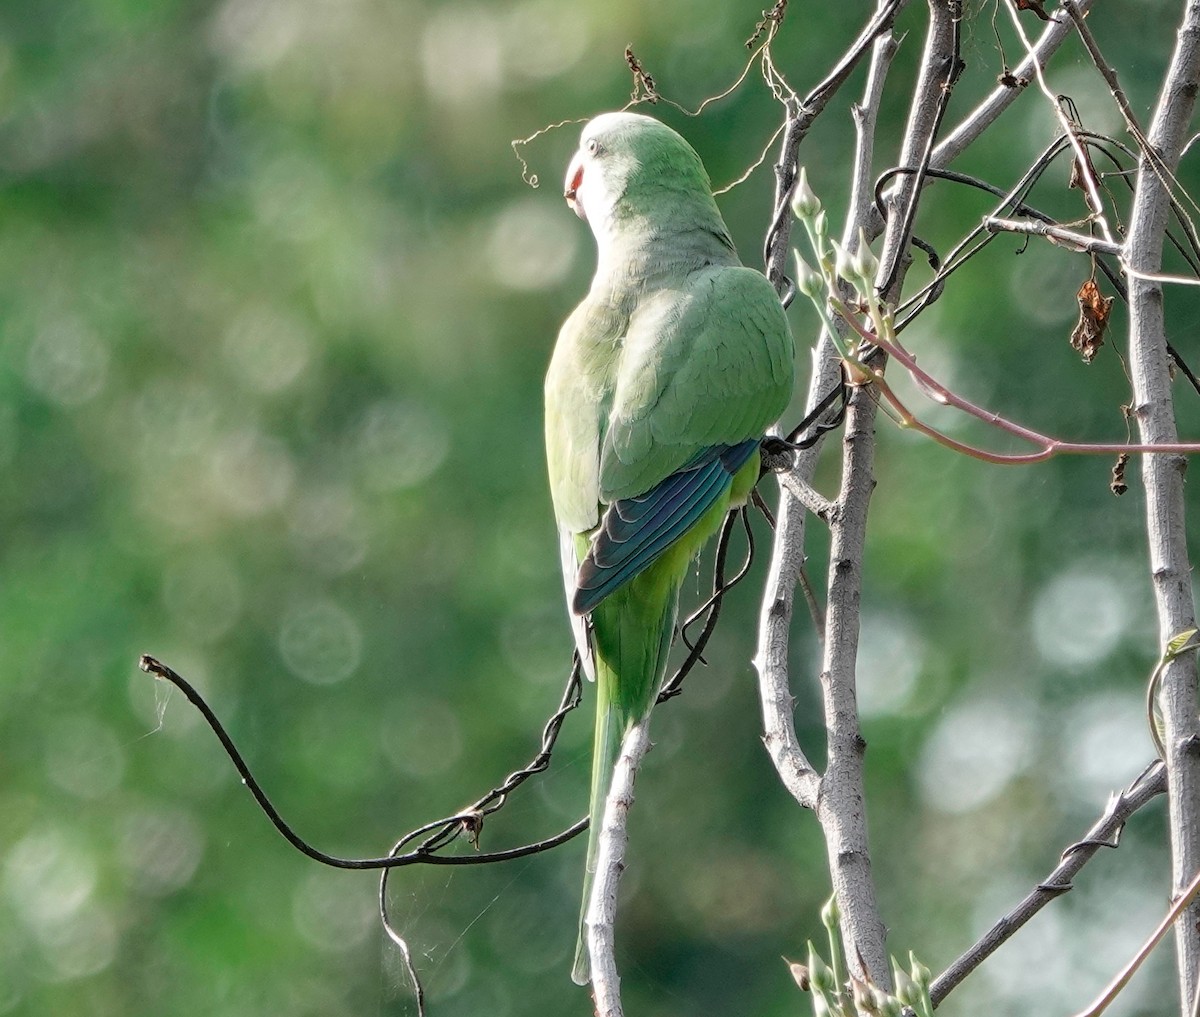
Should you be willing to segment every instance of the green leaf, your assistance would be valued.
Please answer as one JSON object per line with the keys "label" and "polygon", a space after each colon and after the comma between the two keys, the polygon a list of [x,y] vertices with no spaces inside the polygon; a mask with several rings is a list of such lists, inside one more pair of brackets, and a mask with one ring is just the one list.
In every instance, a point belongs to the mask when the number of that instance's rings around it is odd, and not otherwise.
{"label": "green leaf", "polygon": [[1178,633],[1168,641],[1163,657],[1163,663],[1169,663],[1178,657],[1181,653],[1199,648],[1200,643],[1191,643],[1192,639],[1197,635],[1198,629],[1191,628]]}

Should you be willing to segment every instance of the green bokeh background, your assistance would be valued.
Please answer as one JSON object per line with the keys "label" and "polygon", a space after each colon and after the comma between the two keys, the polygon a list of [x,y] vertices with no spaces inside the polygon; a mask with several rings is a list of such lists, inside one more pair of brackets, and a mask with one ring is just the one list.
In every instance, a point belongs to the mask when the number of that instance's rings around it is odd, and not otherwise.
{"label": "green bokeh background", "polygon": [[[570,652],[541,447],[540,382],[558,324],[588,284],[592,240],[558,195],[577,128],[549,132],[522,151],[545,186],[530,189],[508,143],[547,124],[620,106],[630,87],[621,52],[631,42],[663,92],[693,106],[740,73],[758,2],[440,3],[294,0],[54,0],[0,5],[0,868],[0,1015],[353,1015],[412,1013],[400,962],[377,925],[372,876],[326,870],[296,854],[269,828],[191,707],[135,669],[144,650],[170,662],[211,698],[287,818],[319,847],[348,854],[382,854],[399,833],[470,802],[530,756],[560,693]],[[1012,471],[957,458],[883,423],[866,572],[861,676],[872,848],[891,948],[940,969],[1042,876],[1152,753],[1142,713],[1143,680],[1157,655],[1136,463],[1124,499],[1108,493],[1109,460],[1075,458]],[[762,554],[684,695],[654,717],[655,748],[641,778],[619,936],[627,1012],[641,1016],[808,1013],[779,955],[801,956],[829,887],[819,829],[781,790],[762,749],[751,659]],[[1064,438],[1123,438],[1122,309],[1097,363],[1085,368],[1066,344],[1087,264],[1056,249],[1001,240],[968,266],[907,338],[927,366],[970,397]],[[570,984],[583,843],[499,868],[404,870],[393,882],[392,907],[427,985],[433,1017],[588,1014],[588,995]],[[1156,922],[1169,892],[1163,809],[1158,802],[1044,916],[945,1004],[948,1013],[1063,1013],[1083,1005]],[[545,837],[583,814],[589,766],[590,704],[567,724],[552,769],[487,824],[485,848]],[[717,184],[735,179],[771,138],[780,110],[757,76],[695,120],[659,108],[697,146]],[[1140,112],[1148,108],[1172,41],[1176,3],[1130,3],[1098,11],[1092,25]],[[798,91],[817,82],[866,17],[857,5],[793,5],[773,53]],[[1033,90],[960,165],[1007,187],[1057,130]],[[844,202],[858,76],[831,106],[802,149],[811,180],[835,214]],[[769,164],[720,201],[747,263],[758,265],[772,186]],[[952,124],[1003,68],[988,8],[964,24],[965,75],[948,119]],[[1076,44],[1054,63],[1052,86],[1076,98],[1087,126],[1119,133],[1119,120]],[[918,228],[943,251],[989,209],[981,197],[935,183]],[[823,757],[811,628],[797,619],[794,685],[801,742]],[[884,116],[878,169],[891,162],[925,14],[914,5]],[[1170,950],[1163,949],[1113,1012],[1168,1013]],[[1171,292],[1171,340],[1197,363],[1195,296]],[[1041,205],[1069,219],[1085,213],[1060,164],[1037,194]],[[805,383],[815,318],[799,305],[792,311]],[[926,417],[971,440],[1003,441],[922,403]],[[1181,430],[1200,436],[1200,399],[1179,384]],[[825,539],[813,528],[810,575],[822,587]],[[833,492],[836,442],[817,483]],[[1020,48],[998,18],[1010,64]]]}

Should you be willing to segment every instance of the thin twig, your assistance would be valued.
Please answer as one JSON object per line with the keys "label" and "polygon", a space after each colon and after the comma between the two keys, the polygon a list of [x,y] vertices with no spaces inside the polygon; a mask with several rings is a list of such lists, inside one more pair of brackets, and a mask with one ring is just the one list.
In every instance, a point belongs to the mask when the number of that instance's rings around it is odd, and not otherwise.
{"label": "thin twig", "polygon": [[[1008,78],[980,102],[935,148],[929,161],[932,168],[944,168],[954,161],[976,140],[980,137],[1026,88],[1037,68],[1042,68],[1070,34],[1070,25],[1066,19],[1056,18],[1047,23],[1040,37],[1027,51],[1025,56]],[[1091,0],[1078,0],[1076,8],[1084,14],[1092,5]]]}
{"label": "thin twig", "polygon": [[[645,102],[655,103],[662,101],[689,117],[699,117],[708,106],[733,94],[747,78],[755,64],[770,59],[770,48],[782,22],[786,7],[786,0],[765,15],[756,27],[756,31],[745,47],[752,51],[739,74],[731,84],[719,92],[709,95],[694,109],[690,109],[679,102],[663,95],[654,87],[654,79],[649,76],[628,47],[625,52],[626,61],[634,75],[635,87],[630,101],[622,108],[626,110]],[[721,190],[729,190],[734,183]]]}
{"label": "thin twig", "polygon": [[1063,0],[1062,7],[1072,22],[1094,65],[1109,87],[1110,92],[1125,121],[1127,128],[1143,151],[1147,146],[1147,139],[1120,83],[1115,70],[1103,56],[1086,20],[1083,8],[1073,0]]}
{"label": "thin twig", "polygon": [[[1174,174],[1148,140],[1119,81],[1116,71],[1104,57],[1084,15],[1082,5],[1073,0],[1063,0],[1062,6],[1074,25],[1095,67],[1108,86],[1110,93],[1141,153],[1158,176],[1163,187],[1173,195],[1176,188],[1195,209],[1197,205],[1186,190],[1180,187]],[[1197,245],[1196,229],[1180,203],[1178,209],[1180,222],[1193,245]]]}
{"label": "thin twig", "polygon": [[813,515],[825,522],[830,522],[836,510],[836,503],[817,492],[810,484],[790,471],[780,473],[779,480],[781,486]]}
{"label": "thin twig", "polygon": [[[437,855],[432,853],[468,831],[478,832],[484,817],[502,807],[508,794],[532,775],[545,769],[562,720],[579,703],[579,682],[578,663],[573,667],[560,707],[547,723],[540,751],[526,767],[511,774],[504,782],[467,809],[419,827],[402,838],[388,855],[380,857],[345,858],[322,852],[300,837],[281,816],[259,783],[234,742],[213,710],[198,692],[173,669],[147,654],[140,658],[139,667],[144,671],[175,686],[198,711],[218,739],[251,795],[277,831],[296,849],[310,858],[330,867],[355,870],[390,869],[413,864],[468,865],[506,861],[551,849],[573,838],[588,827],[586,817],[562,832],[542,841],[496,852],[454,856]],[[438,832],[413,850],[403,854],[398,853],[403,846],[434,829]]]}
{"label": "thin twig", "polygon": [[[931,25],[922,59],[920,76],[916,86],[917,98],[912,106],[901,159],[905,165],[917,165],[917,173],[903,181],[891,198],[887,224],[888,238],[885,244],[877,287],[881,293],[898,295],[908,246],[937,135],[947,110],[952,93],[963,66],[959,53],[962,0],[930,0]],[[902,217],[894,214],[897,208],[903,208]]]}
{"label": "thin twig", "polygon": [[[1200,890],[1200,874],[1198,874],[1173,904],[1166,915],[1148,939],[1143,943],[1134,956],[1102,992],[1098,998],[1075,1017],[1099,1017],[1117,997],[1153,950],[1164,937],[1185,910],[1195,901]],[[1189,1015],[1195,1012],[1194,1003],[1185,1007]]]}
{"label": "thin twig", "polygon": [[986,216],[983,221],[984,228],[990,233],[1007,232],[1041,237],[1075,252],[1112,255],[1119,256],[1123,249],[1121,245],[1083,234],[1058,225],[1034,220],[1016,220],[993,216]]}
{"label": "thin twig", "polygon": [[604,810],[601,833],[598,843],[596,873],[584,921],[596,1017],[622,1017],[614,931],[619,880],[624,868],[624,857],[628,841],[627,822],[634,798],[634,787],[639,767],[649,747],[649,713],[630,728],[624,737]]}
{"label": "thin twig", "polygon": [[1019,903],[995,923],[969,950],[956,960],[933,981],[930,992],[935,1007],[972,972],[1051,901],[1071,889],[1073,880],[1092,857],[1104,846],[1116,847],[1121,830],[1132,815],[1166,790],[1166,771],[1161,761],[1156,760],[1123,791],[1111,797],[1103,814],[1078,842],[1064,850],[1057,866]]}
{"label": "thin twig", "polygon": [[[991,193],[1002,199],[989,215],[998,216],[1006,210],[1048,225],[1058,225],[1052,217],[1027,204],[1025,198],[1034,185],[1056,158],[1070,147],[1067,137],[1061,136],[1053,141],[1028,168],[1017,183],[1007,191],[971,176],[953,171],[933,168],[928,171],[929,176],[965,184]],[[935,299],[944,287],[947,278],[994,240],[996,234],[987,234],[982,221],[953,247],[931,281],[899,305],[898,311],[907,312],[897,324],[896,331],[900,332]],[[914,167],[898,166],[887,171],[876,185],[876,206],[882,210],[884,188],[891,175],[915,173]],[[1102,259],[1097,259],[1097,266],[1124,299],[1124,284],[1119,274]],[[1081,131],[1081,137],[1093,144],[1098,136]]]}
{"label": "thin twig", "polygon": [[[1046,80],[1041,64],[1033,59],[1032,66],[1040,89],[1046,97],[1074,151],[1080,184],[1084,190],[1092,217],[1106,240],[1116,242],[1108,223],[1100,193],[1084,144],[1079,135],[1079,126],[1068,117],[1062,105]],[[1008,0],[1005,6],[1028,56],[1033,57],[1035,50],[1026,33],[1014,0]]]}
{"label": "thin twig", "polygon": [[874,15],[828,75],[800,101],[791,98],[784,103],[787,127],[782,145],[780,162],[776,166],[777,187],[773,218],[766,235],[764,254],[767,275],[781,296],[788,290],[786,267],[789,252],[788,241],[791,225],[790,198],[797,179],[798,151],[800,144],[830,100],[850,76],[862,57],[877,39],[888,35],[897,14],[908,4],[909,0],[881,0]]}

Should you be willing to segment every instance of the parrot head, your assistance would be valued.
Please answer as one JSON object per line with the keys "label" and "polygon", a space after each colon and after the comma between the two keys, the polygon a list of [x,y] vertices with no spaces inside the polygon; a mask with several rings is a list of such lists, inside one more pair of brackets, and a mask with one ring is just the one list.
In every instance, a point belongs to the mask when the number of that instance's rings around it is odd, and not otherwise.
{"label": "parrot head", "polygon": [[614,112],[600,115],[587,123],[583,130],[579,148],[570,162],[566,178],[564,195],[568,204],[578,216],[588,222],[598,238],[621,221],[644,216],[652,210],[662,209],[662,196],[670,193],[711,195],[710,182],[699,157],[687,142],[671,128],[648,116],[626,112]]}

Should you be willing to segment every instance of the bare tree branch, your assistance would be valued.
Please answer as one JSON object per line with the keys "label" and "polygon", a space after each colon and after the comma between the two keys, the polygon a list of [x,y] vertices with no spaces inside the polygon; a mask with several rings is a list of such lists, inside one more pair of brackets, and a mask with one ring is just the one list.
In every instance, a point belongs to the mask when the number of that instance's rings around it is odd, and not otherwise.
{"label": "bare tree branch", "polygon": [[[818,775],[798,744],[793,717],[795,701],[789,686],[790,627],[795,590],[804,566],[805,509],[796,499],[782,498],[765,591],[755,658],[764,720],[764,744],[783,784],[803,808],[817,808]],[[774,216],[766,237],[766,272],[782,297],[789,287],[786,275],[791,223],[790,198],[796,182],[799,146],[811,120],[811,111],[802,117],[801,104],[789,103],[787,127],[776,172],[777,182]],[[905,3],[883,2],[862,37],[874,39],[866,102],[858,108],[860,150],[855,162],[855,208],[846,227],[849,234],[867,222],[869,186],[860,187],[860,181],[870,181],[870,130],[865,133],[867,147],[864,154],[861,121],[866,116],[872,125],[886,72],[897,45],[886,27]],[[832,342],[824,335],[813,352],[813,369],[806,406],[806,418],[827,399],[828,393],[839,385],[841,371]],[[808,489],[824,437],[818,427],[818,436],[809,447],[798,452],[789,472],[797,483]]]}
{"label": "bare tree branch", "polygon": [[1069,846],[1062,854],[1059,864],[1019,903],[995,923],[981,939],[933,981],[930,994],[935,1007],[990,955],[1017,932],[1047,904],[1073,888],[1072,880],[1102,847],[1116,847],[1124,825],[1133,814],[1166,790],[1166,770],[1161,761],[1155,760],[1127,789],[1111,798],[1102,816],[1085,834],[1081,840]]}
{"label": "bare tree branch", "polygon": [[[828,739],[828,767],[818,786],[816,808],[825,836],[847,958],[854,976],[886,988],[891,983],[884,945],[885,931],[878,911],[870,868],[863,791],[862,757],[864,745],[858,725],[854,672],[858,633],[862,551],[872,479],[874,402],[860,393],[851,403],[844,443],[842,491],[831,515],[834,523],[822,678]],[[799,505],[784,497],[762,615],[756,665],[759,671],[767,746],[784,782],[802,804],[810,804],[816,778],[795,741],[787,682],[788,625],[795,585],[803,562],[803,512]],[[957,67],[957,3],[931,3],[931,29],[901,159],[926,165]],[[870,228],[869,178],[879,94],[895,46],[881,42],[876,45],[866,100],[856,115],[858,130],[855,199],[844,233],[848,244],[860,227]],[[898,292],[904,272],[904,254],[920,183],[910,178],[892,192],[892,215],[885,253],[892,266],[890,290]],[[815,405],[840,372],[829,336],[823,336],[817,350],[808,405]],[[793,468],[805,482],[810,477],[815,454],[799,456]]]}
{"label": "bare tree branch", "polygon": [[1086,235],[1052,223],[1047,223],[1036,220],[1015,220],[994,216],[987,216],[984,220],[984,227],[989,233],[1008,232],[1041,237],[1074,251],[1113,255],[1120,255],[1124,249],[1122,245]]}
{"label": "bare tree branch", "polygon": [[834,892],[841,914],[841,925],[848,965],[856,978],[886,989],[891,987],[885,944],[886,930],[879,913],[871,871],[863,780],[863,761],[866,745],[860,730],[856,697],[856,662],[859,630],[862,569],[868,507],[875,482],[872,469],[875,449],[874,421],[877,404],[864,389],[855,389],[848,411],[843,442],[843,481],[832,528],[828,595],[821,677],[827,735],[827,767],[821,779],[817,815],[824,831]]}
{"label": "bare tree branch", "polygon": [[788,470],[779,474],[779,484],[810,513],[826,523],[831,521],[836,510],[836,504],[818,492],[809,484],[796,475],[793,471]]}
{"label": "bare tree branch", "polygon": [[598,848],[596,873],[584,922],[585,926],[596,1017],[623,1017],[619,988],[620,980],[616,963],[614,931],[619,881],[624,868],[624,857],[628,841],[627,819],[634,800],[634,786],[639,767],[649,747],[649,714],[630,728],[623,741],[605,807]]}
{"label": "bare tree branch", "polygon": [[901,150],[900,165],[917,167],[915,172],[902,178],[885,199],[887,223],[877,288],[886,300],[897,300],[901,290],[917,207],[930,165],[934,142],[947,108],[952,90],[961,70],[958,42],[962,11],[962,0],[929,0],[930,23]]}
{"label": "bare tree branch", "polygon": [[789,202],[797,179],[798,151],[802,141],[831,98],[852,73],[862,56],[878,39],[890,35],[891,26],[897,14],[907,6],[909,0],[880,0],[874,16],[834,68],[802,101],[792,97],[785,104],[787,118],[780,162],[776,166],[777,188],[773,219],[766,236],[764,257],[766,274],[783,298],[787,290],[786,270],[791,219]]}
{"label": "bare tree branch", "polygon": [[[785,788],[802,807],[815,809],[819,784],[817,773],[798,743],[793,718],[795,702],[789,687],[789,633],[796,582],[804,563],[803,540],[805,510],[798,500],[784,496],[781,502],[760,621],[758,649],[753,662],[758,674],[764,722],[764,744]],[[788,204],[795,177],[796,148],[790,145],[791,130],[785,136],[777,180],[776,216],[791,216]],[[786,263],[788,233],[773,226],[768,235],[767,272],[780,293],[787,285],[784,270]],[[826,350],[823,361],[817,361],[821,346],[814,355],[814,370],[808,405],[813,407],[837,380],[839,370],[830,345]],[[792,468],[806,486],[813,473],[821,444],[820,438],[807,449],[800,451]],[[796,113],[789,108],[789,123]]]}
{"label": "bare tree branch", "polygon": [[[960,156],[977,138],[981,136],[1027,87],[1035,73],[1035,68],[1042,68],[1070,34],[1071,21],[1059,14],[1047,23],[1039,39],[1033,44],[1020,64],[935,147],[929,164],[936,168],[944,168]],[[1091,8],[1091,0],[1079,0],[1073,6],[1082,16]]]}
{"label": "bare tree branch", "polygon": [[[764,726],[764,744],[782,783],[802,807],[816,810],[818,802],[819,777],[798,743],[793,716],[795,702],[789,683],[790,628],[795,591],[804,567],[805,501],[787,489],[812,490],[810,484],[824,439],[820,431],[811,445],[798,451],[790,469],[778,477],[783,490],[760,619],[757,651],[753,662],[758,674]],[[857,142],[851,210],[845,228],[845,238],[853,238],[860,226],[867,227],[872,209],[870,202],[871,159],[875,120],[887,70],[896,51],[896,41],[890,31],[875,39],[864,101],[855,108]],[[778,166],[775,222],[767,236],[767,271],[781,294],[786,286],[784,272],[787,261],[789,233],[774,224],[786,220],[790,231],[790,199],[796,176],[799,126],[786,133]],[[814,350],[812,374],[806,402],[806,417],[810,416],[840,383],[841,371],[835,347],[828,335],[822,334]],[[835,506],[821,498],[820,509],[831,515]],[[789,110],[789,122],[799,117],[797,110]]]}
{"label": "bare tree branch", "polygon": [[[1186,2],[1174,52],[1147,137],[1156,155],[1141,155],[1127,243],[1130,333],[1129,368],[1133,386],[1133,414],[1144,443],[1175,442],[1177,433],[1164,328],[1162,285],[1145,277],[1160,272],[1164,234],[1171,211],[1171,196],[1159,173],[1161,166],[1173,172],[1186,139],[1200,81],[1200,0]],[[1200,707],[1195,654],[1185,654],[1171,661],[1163,671],[1161,700],[1165,727],[1174,889],[1178,895],[1200,869]],[[1146,455],[1141,466],[1145,490],[1151,576],[1162,644],[1195,624],[1191,568],[1187,551],[1184,491],[1185,457],[1178,455]],[[1200,905],[1193,903],[1178,921],[1176,942],[1183,1015],[1190,1017],[1200,962]]]}
{"label": "bare tree branch", "polygon": [[[1084,191],[1092,218],[1107,241],[1116,242],[1113,233],[1109,225],[1100,191],[1100,186],[1088,157],[1085,143],[1080,136],[1080,126],[1067,114],[1060,96],[1056,95],[1047,82],[1040,63],[1033,60],[1032,64],[1037,82],[1057,118],[1075,153],[1079,184]],[[1026,35],[1020,15],[1018,0],[1010,0],[1005,4],[1016,32],[1028,54],[1032,57],[1035,48]]]}
{"label": "bare tree branch", "polygon": [[1062,8],[1071,20],[1096,68],[1109,86],[1110,92],[1124,119],[1128,130],[1142,148],[1147,140],[1140,124],[1119,81],[1116,71],[1103,56],[1086,20],[1084,7],[1073,0],[1063,0]]}
{"label": "bare tree branch", "polygon": [[[873,489],[874,421],[877,405],[867,392],[859,388],[850,401],[843,444],[842,488],[838,498],[830,553],[828,606],[822,667],[828,763],[821,782],[817,813],[825,834],[832,881],[841,916],[842,938],[851,975],[887,990],[892,983],[885,946],[886,929],[879,913],[871,871],[863,783],[864,741],[860,732],[857,706],[856,675],[863,554],[870,497]],[[926,166],[958,69],[958,31],[961,6],[954,0],[929,0],[930,24],[900,156],[901,164]],[[924,174],[906,177],[890,196],[880,274],[886,300],[896,299],[907,268],[906,251]]]}

